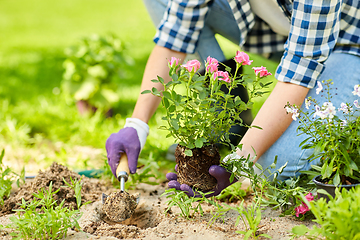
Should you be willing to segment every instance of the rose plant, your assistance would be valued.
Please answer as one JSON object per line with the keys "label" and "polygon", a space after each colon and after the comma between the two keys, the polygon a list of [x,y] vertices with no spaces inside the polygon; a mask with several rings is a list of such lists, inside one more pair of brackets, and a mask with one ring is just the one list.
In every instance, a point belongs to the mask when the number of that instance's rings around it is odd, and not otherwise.
{"label": "rose plant", "polygon": [[[169,71],[169,75],[173,81],[167,82],[160,76],[152,81],[156,83],[161,83],[164,89],[160,91],[155,88],[143,91],[142,94],[150,93],[161,98],[162,104],[166,111],[166,115],[162,118],[167,122],[167,126],[160,126],[169,132],[168,136],[172,136],[179,144],[175,154],[179,168],[178,173],[181,179],[181,168],[177,157],[199,157],[204,151],[209,156],[217,161],[210,162],[210,166],[202,166],[205,160],[200,160],[197,164],[192,164],[198,168],[204,168],[204,172],[208,172],[209,167],[212,165],[219,165],[220,157],[218,150],[215,144],[220,143],[227,143],[230,145],[229,134],[229,130],[236,120],[245,125],[239,116],[241,112],[251,108],[253,98],[258,97],[265,93],[262,89],[272,83],[265,83],[261,80],[265,77],[272,74],[267,71],[265,67],[253,68],[255,73],[255,79],[238,74],[240,69],[243,65],[251,65],[252,61],[246,53],[238,51],[234,59],[236,62],[236,67],[234,76],[231,75],[230,68],[225,66],[225,71],[218,71],[219,63],[216,59],[209,56],[205,63],[205,74],[201,76],[198,72],[202,64],[197,60],[191,60],[181,66],[178,59],[173,57],[168,61]],[[249,97],[249,101],[245,102],[239,97],[231,94],[231,90],[241,84],[248,90]],[[221,90],[222,85],[227,85],[228,94]],[[197,178],[193,183],[199,183]],[[202,180],[209,182],[207,178]],[[193,186],[193,184],[187,183],[188,185]],[[208,148],[205,150],[198,149]]]}
{"label": "rose plant", "polygon": [[[311,161],[320,157],[321,169],[321,178],[329,184],[337,186],[350,184],[359,182],[360,178],[360,174],[359,170],[360,164],[360,125],[359,110],[360,106],[357,99],[352,103],[342,103],[337,109],[331,101],[332,96],[330,92],[332,83],[331,80],[321,82],[317,81],[317,86],[316,93],[325,92],[324,96],[326,101],[321,103],[310,97],[305,99],[305,108],[311,110],[308,112],[304,111],[298,106],[287,104],[285,107],[287,112],[292,114],[293,121],[299,119],[301,124],[298,129],[301,133],[309,136],[299,145],[304,149],[314,149],[313,153],[310,157]],[[360,85],[355,85],[353,94],[360,97]]]}

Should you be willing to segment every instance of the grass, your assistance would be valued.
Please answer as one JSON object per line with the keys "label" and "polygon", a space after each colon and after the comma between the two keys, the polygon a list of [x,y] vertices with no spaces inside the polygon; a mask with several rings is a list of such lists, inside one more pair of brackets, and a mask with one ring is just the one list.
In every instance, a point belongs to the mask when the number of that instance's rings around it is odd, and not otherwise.
{"label": "grass", "polygon": [[[143,72],[148,56],[154,44],[152,40],[155,30],[141,0],[125,1],[110,0],[106,1],[94,0],[65,0],[56,2],[28,0],[17,0],[16,4],[10,0],[3,0],[0,12],[0,27],[3,33],[2,43],[0,49],[0,145],[6,149],[4,163],[11,165],[19,172],[24,165],[28,173],[36,173],[38,169],[47,168],[54,161],[65,164],[73,169],[98,168],[105,162],[105,142],[110,134],[119,130],[124,124],[126,117],[130,117],[138,95]],[[99,114],[89,117],[80,116],[73,102],[68,101],[63,97],[59,88],[63,71],[62,63],[65,59],[64,48],[76,44],[79,39],[93,33],[103,34],[112,32],[125,42],[128,51],[135,63],[126,77],[119,85],[120,102],[114,107],[115,117],[105,118]],[[146,158],[151,154],[158,161],[164,161],[167,148],[173,143],[173,139],[165,139],[166,133],[157,129],[161,124],[162,110],[158,110],[149,123],[151,131],[141,157]],[[220,44],[224,46],[225,56],[232,57],[238,47],[219,37]],[[250,55],[256,66],[265,65],[273,72],[277,64],[262,59],[255,55]],[[261,105],[263,99],[255,104],[255,114]],[[244,73],[253,71],[249,67]]]}

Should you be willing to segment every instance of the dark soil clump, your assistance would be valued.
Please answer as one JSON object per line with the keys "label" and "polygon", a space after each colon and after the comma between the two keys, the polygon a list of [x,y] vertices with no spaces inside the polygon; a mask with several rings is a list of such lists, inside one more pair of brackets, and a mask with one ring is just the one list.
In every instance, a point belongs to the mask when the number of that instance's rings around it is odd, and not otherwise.
{"label": "dark soil clump", "polygon": [[50,183],[52,182],[52,191],[60,190],[52,197],[59,203],[65,199],[64,207],[67,207],[71,209],[77,208],[75,194],[74,190],[67,186],[63,179],[67,182],[71,184],[71,179],[76,180],[81,179],[82,187],[81,193],[82,197],[82,203],[89,202],[93,202],[99,200],[101,194],[107,190],[107,187],[97,179],[91,179],[80,175],[75,172],[69,170],[67,167],[54,162],[46,172],[39,171],[38,175],[31,181],[27,182],[22,186],[17,191],[4,201],[4,205],[0,207],[0,216],[13,213],[13,210],[18,208],[22,200],[29,201],[34,198],[33,193],[38,193],[42,189],[49,190]]}
{"label": "dark soil clump", "polygon": [[122,191],[118,192],[115,192],[110,194],[106,199],[103,205],[103,210],[111,221],[117,222],[121,222],[131,217],[133,214],[137,206],[137,197],[126,192]]}
{"label": "dark soil clump", "polygon": [[214,189],[217,183],[215,178],[208,173],[210,166],[220,164],[220,155],[218,149],[215,145],[211,145],[205,146],[201,148],[196,148],[192,149],[193,154],[192,157],[185,155],[184,151],[187,149],[185,147],[178,145],[175,151],[175,156],[178,167],[177,171],[178,175],[178,182],[181,184],[186,184],[190,186],[198,189],[202,191],[208,191]]}

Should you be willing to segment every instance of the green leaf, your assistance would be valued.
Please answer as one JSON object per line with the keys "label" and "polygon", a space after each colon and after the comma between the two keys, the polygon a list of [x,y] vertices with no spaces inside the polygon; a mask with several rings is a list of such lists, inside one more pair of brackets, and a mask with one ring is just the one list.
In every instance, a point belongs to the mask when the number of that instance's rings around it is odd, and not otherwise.
{"label": "green leaf", "polygon": [[175,130],[179,130],[179,127],[178,120],[174,119],[170,119],[172,120],[170,121],[172,126]]}
{"label": "green leaf", "polygon": [[170,104],[169,105],[169,100],[167,98],[163,98],[163,104],[165,108],[168,108]]}
{"label": "green leaf", "polygon": [[184,154],[191,157],[192,156],[193,156],[192,150],[188,149],[184,151]]}
{"label": "green leaf", "polygon": [[173,81],[177,81],[178,79],[178,75],[177,74],[173,74],[172,77]]}
{"label": "green leaf", "polygon": [[291,232],[297,235],[298,236],[303,236],[308,232],[309,232],[308,226],[307,228],[306,226],[302,224],[297,226],[296,226],[292,228]]}
{"label": "green leaf", "polygon": [[165,91],[161,93],[164,94],[162,95],[166,98],[171,99],[171,94],[169,92]]}
{"label": "green leaf", "polygon": [[155,79],[152,79],[151,82],[158,83],[159,83],[159,80]]}
{"label": "green leaf", "polygon": [[358,171],[359,170],[355,162],[351,160],[349,165],[351,169],[352,169],[356,171]]}
{"label": "green leaf", "polygon": [[[176,110],[176,106],[174,105],[170,105],[169,109],[168,107],[168,112],[171,113],[175,112]],[[163,119],[166,120],[166,119],[167,118]]]}
{"label": "green leaf", "polygon": [[142,94],[146,94],[151,93],[151,90],[145,90],[140,93]]}
{"label": "green leaf", "polygon": [[263,170],[262,166],[258,163],[254,163],[256,164],[254,165],[262,171]]}
{"label": "green leaf", "polygon": [[203,145],[203,141],[201,139],[197,139],[196,138],[195,143],[196,148],[201,148]]}
{"label": "green leaf", "polygon": [[152,90],[152,94],[157,95],[155,96],[160,96],[160,93],[157,88],[153,87]]}
{"label": "green leaf", "polygon": [[336,187],[337,186],[340,184],[340,176],[338,171],[337,171],[333,179],[333,183]]}
{"label": "green leaf", "polygon": [[164,79],[162,77],[158,76],[158,79],[160,83],[164,84]]}

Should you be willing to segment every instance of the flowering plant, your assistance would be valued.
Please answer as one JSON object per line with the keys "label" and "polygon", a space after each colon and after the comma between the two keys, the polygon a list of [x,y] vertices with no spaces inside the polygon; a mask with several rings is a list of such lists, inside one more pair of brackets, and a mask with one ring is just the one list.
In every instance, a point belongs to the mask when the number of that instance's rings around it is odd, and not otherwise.
{"label": "flowering plant", "polygon": [[[301,213],[303,216],[306,212],[310,211],[309,206],[304,202],[303,202],[298,206],[294,208],[296,217],[299,217]],[[311,192],[309,192],[305,197],[305,199],[309,202],[314,201],[314,198]]]}
{"label": "flowering plant", "polygon": [[[197,60],[191,60],[183,65],[179,65],[179,59],[172,57],[169,61],[169,75],[173,80],[167,83],[160,77],[151,81],[162,84],[164,89],[161,91],[155,88],[143,91],[142,94],[146,93],[150,93],[156,96],[161,97],[163,105],[166,111],[166,116],[162,118],[166,121],[168,126],[160,127],[170,132],[168,136],[172,136],[178,141],[180,145],[189,148],[185,151],[185,155],[192,156],[192,149],[201,147],[219,142],[229,142],[229,129],[233,125],[235,120],[241,121],[239,114],[243,111],[251,108],[252,104],[251,100],[255,97],[261,96],[265,92],[259,90],[271,83],[262,83],[261,79],[272,74],[267,71],[265,67],[253,68],[256,76],[254,80],[238,74],[240,68],[244,65],[251,65],[252,61],[246,53],[238,51],[234,59],[236,62],[236,67],[234,77],[230,73],[230,68],[225,66],[225,71],[218,71],[219,63],[215,58],[208,57],[205,63],[205,74],[201,76],[198,72],[202,64]],[[240,84],[242,85],[249,91],[249,100],[247,103],[241,100],[239,96],[235,97],[229,92]],[[223,85],[227,85],[228,93],[220,90]]]}
{"label": "flowering plant", "polygon": [[[327,100],[322,105],[314,99],[310,97],[305,99],[305,108],[309,110],[312,106],[312,111],[306,112],[297,106],[288,104],[285,107],[288,113],[291,113],[294,120],[298,118],[301,124],[298,129],[303,134],[309,135],[300,145],[305,149],[314,149],[313,154],[309,157],[312,159],[320,158],[322,180],[328,180],[328,184],[333,184],[336,186],[358,182],[360,179],[359,165],[360,167],[360,125],[359,110],[360,106],[357,99],[352,103],[342,103],[337,110],[331,101],[332,96],[330,92],[332,83],[331,80],[321,82],[317,81],[317,86],[316,93],[325,92],[324,96]],[[356,85],[352,94],[360,96],[360,85]]]}

